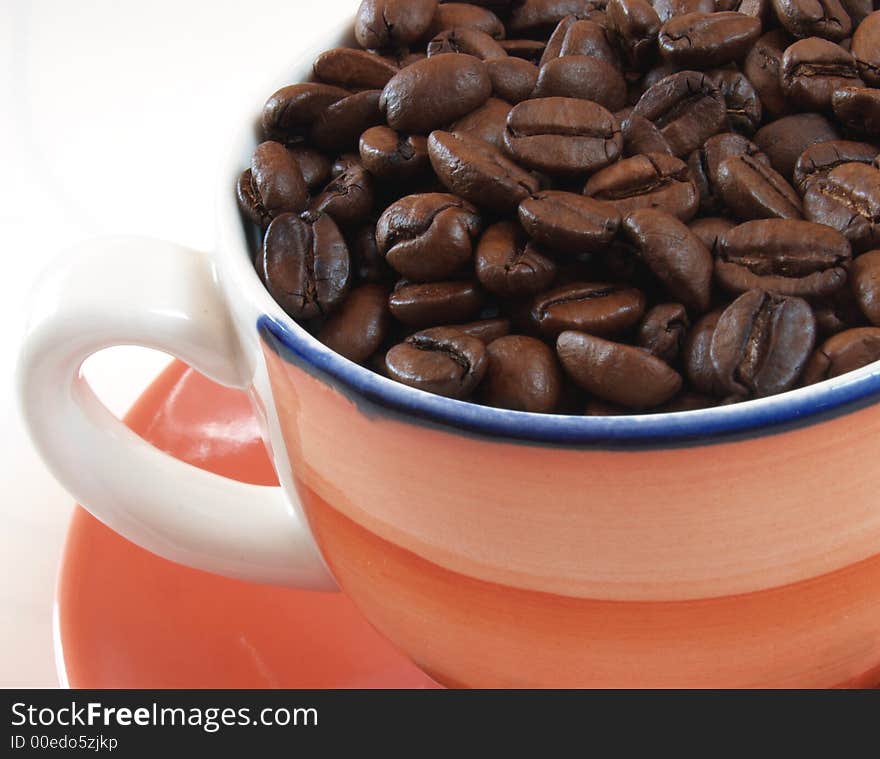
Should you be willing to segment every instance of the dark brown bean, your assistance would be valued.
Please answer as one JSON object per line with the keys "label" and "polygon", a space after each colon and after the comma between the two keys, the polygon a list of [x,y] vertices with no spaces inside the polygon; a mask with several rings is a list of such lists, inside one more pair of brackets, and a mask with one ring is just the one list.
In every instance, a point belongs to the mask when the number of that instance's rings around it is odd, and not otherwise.
{"label": "dark brown bean", "polygon": [[572,15],[582,18],[586,18],[594,8],[596,4],[591,0],[525,0],[513,9],[507,24],[508,31],[513,34],[526,37],[545,38],[561,20],[567,16]]}
{"label": "dark brown bean", "polygon": [[844,234],[852,245],[855,252],[865,251],[880,245],[880,171],[861,163],[848,163],[833,169],[826,177],[818,179],[811,184],[804,197],[804,206],[807,217],[813,221],[830,226]]}
{"label": "dark brown bean", "polygon": [[314,63],[314,75],[319,81],[351,90],[376,89],[381,90],[398,71],[398,66],[387,59],[367,51],[339,47],[323,52]]}
{"label": "dark brown bean", "polygon": [[305,221],[295,214],[287,213],[275,218],[267,230],[257,264],[258,271],[269,292],[288,314],[296,318],[308,319],[330,312],[340,304],[348,293],[351,275],[348,249],[338,228],[330,217],[323,214],[311,221]]}
{"label": "dark brown bean", "polygon": [[474,4],[450,2],[440,4],[435,14],[426,36],[434,37],[446,30],[456,28],[460,29],[464,28],[473,29],[485,33],[495,39],[502,39],[505,35],[505,28],[501,21],[492,11]]}
{"label": "dark brown bean", "polygon": [[813,180],[826,176],[836,167],[845,163],[857,162],[870,165],[878,153],[877,147],[866,143],[841,140],[835,140],[827,142],[814,144],[807,148],[798,159],[794,169],[794,185],[803,195]]}
{"label": "dark brown bean", "polygon": [[830,111],[832,106],[831,100],[833,92],[838,88],[850,85],[862,85],[853,57],[839,45],[827,40],[815,37],[797,41],[788,48],[783,55],[781,69],[781,81],[783,94],[794,104],[803,110]]}
{"label": "dark brown bean", "polygon": [[448,130],[458,134],[468,135],[485,141],[499,148],[504,149],[504,136],[507,124],[507,119],[512,107],[510,103],[496,98],[490,98],[486,103],[454,123]]}
{"label": "dark brown bean", "polygon": [[630,113],[621,123],[621,130],[624,141],[624,154],[630,156],[652,153],[664,153],[669,155],[673,154],[672,148],[660,130],[649,120],[639,115]]}
{"label": "dark brown bean", "polygon": [[619,157],[622,147],[622,137],[619,124],[610,112],[596,103],[572,98],[553,97],[529,100],[514,106],[508,117],[505,135],[505,146],[515,161],[530,168],[554,175],[583,175],[608,165]]}
{"label": "dark brown bean", "polygon": [[384,119],[378,105],[381,94],[380,90],[367,90],[340,100],[326,108],[313,124],[310,135],[311,143],[325,152],[336,154],[355,148],[362,133],[371,127],[380,125]]}
{"label": "dark brown bean", "polygon": [[690,68],[707,68],[719,66],[744,58],[761,33],[761,23],[759,19],[735,12],[705,13],[696,12],[674,17],[668,21],[660,28],[658,40],[659,49],[664,58],[679,66]]}
{"label": "dark brown bean", "polygon": [[679,157],[686,156],[702,145],[704,141],[722,129],[726,116],[726,107],[722,93],[706,75],[691,71],[685,71],[665,78],[647,90],[633,109],[633,115],[643,116],[658,127],[675,155]]}
{"label": "dark brown bean", "polygon": [[771,0],[773,9],[779,21],[786,30],[797,38],[821,37],[834,41],[842,40],[850,35],[852,28],[851,19],[838,0]]}
{"label": "dark brown bean", "polygon": [[568,331],[562,333],[557,340],[557,352],[564,368],[576,383],[589,392],[604,400],[634,409],[653,408],[666,402],[678,393],[682,385],[682,378],[663,361],[638,348],[608,341],[582,332]]}
{"label": "dark brown bean", "polygon": [[325,213],[332,217],[340,226],[351,226],[363,222],[371,213],[373,202],[373,184],[371,176],[357,159],[352,158],[341,161],[333,178],[319,195],[314,198],[309,208],[310,212],[316,214]]}
{"label": "dark brown bean", "polygon": [[455,195],[440,193],[427,193],[408,196],[389,206],[381,216],[377,225],[377,244],[380,252],[394,269],[405,277],[416,282],[435,281],[449,277],[461,266],[472,259],[474,246],[481,229],[480,217],[473,206]]}
{"label": "dark brown bean", "polygon": [[827,296],[844,286],[847,280],[846,268],[851,258],[850,244],[840,233],[826,226],[803,221],[773,219],[747,222],[725,233],[719,241],[715,271],[717,283],[731,292],[740,293],[753,289],[762,289],[786,295],[805,297]]}
{"label": "dark brown bean", "polygon": [[492,85],[483,62],[472,56],[457,54],[442,54],[421,60],[403,69],[389,81],[382,93],[380,104],[390,127],[398,131],[417,134],[425,134],[448,125],[483,104],[491,95]]}
{"label": "dark brown bean", "polygon": [[807,385],[827,380],[858,369],[880,360],[880,327],[864,327],[840,332],[827,340],[813,353],[803,373],[802,384]]}
{"label": "dark brown bean", "polygon": [[782,392],[795,385],[814,347],[816,335],[815,319],[808,303],[802,299],[783,296],[761,290],[752,290],[740,296],[724,311],[714,331],[710,350],[712,361],[718,376],[727,391],[741,397],[763,397]]}
{"label": "dark brown bean", "polygon": [[693,387],[700,393],[715,398],[723,398],[727,393],[720,380],[711,359],[710,349],[713,336],[718,322],[724,310],[719,309],[708,313],[699,319],[688,334],[683,347],[683,361],[687,378]]}
{"label": "dark brown bean", "polygon": [[880,89],[848,86],[837,89],[833,92],[831,102],[835,115],[842,124],[857,132],[874,136],[880,135]]}
{"label": "dark brown bean", "polygon": [[793,176],[793,171],[798,158],[810,145],[840,139],[839,133],[825,117],[816,113],[805,113],[783,117],[762,127],[754,136],[754,141],[769,158],[774,169],[787,179]]}
{"label": "dark brown bean", "polygon": [[720,237],[726,232],[736,226],[735,222],[729,219],[720,217],[704,217],[693,220],[689,225],[689,228],[703,243],[710,251],[714,251]]}
{"label": "dark brown bean", "polygon": [[685,163],[679,159],[667,154],[647,154],[624,159],[594,174],[585,185],[584,194],[614,205],[623,217],[640,208],[657,208],[673,215],[686,222],[693,218],[699,205],[699,197],[696,186]]}
{"label": "dark brown bean", "polygon": [[644,313],[646,302],[642,292],[634,288],[609,283],[575,282],[541,294],[532,301],[530,312],[530,320],[533,327],[544,336],[553,338],[565,330],[573,329],[604,337],[617,337],[630,330],[638,323]]}
{"label": "dark brown bean", "polygon": [[264,106],[261,117],[262,132],[267,139],[283,142],[295,141],[303,135],[326,108],[336,102],[350,95],[349,91],[329,85],[317,83],[303,83],[285,87],[277,91],[269,98]]}
{"label": "dark brown bean", "polygon": [[479,384],[485,374],[488,364],[485,345],[479,340],[464,334],[453,328],[440,327],[423,331],[412,336],[402,343],[392,348],[386,355],[386,365],[388,376],[400,383],[432,393],[458,399],[467,398]]}
{"label": "dark brown bean", "polygon": [[483,403],[490,406],[535,413],[553,413],[558,406],[562,390],[562,374],[555,353],[541,341],[527,336],[511,335],[495,340],[487,346],[488,365],[485,377],[480,387],[480,397]]}
{"label": "dark brown bean", "polygon": [[719,194],[724,203],[731,212],[742,220],[761,218],[800,219],[804,215],[799,196],[783,177],[763,162],[750,155],[741,155],[724,160],[719,166],[715,183]]}
{"label": "dark brown bean", "polygon": [[743,71],[760,98],[763,110],[772,117],[777,118],[791,112],[792,108],[782,91],[780,72],[782,59],[784,52],[793,40],[785,30],[775,29],[765,34],[757,40],[744,61]]}
{"label": "dark brown bean", "polygon": [[427,48],[428,57],[445,53],[459,53],[471,55],[485,61],[495,58],[507,58],[507,52],[487,33],[473,28],[463,27],[452,27],[441,32],[431,40]]}
{"label": "dark brown bean", "polygon": [[324,324],[317,336],[319,340],[332,349],[354,362],[363,362],[379,349],[386,337],[389,328],[388,293],[385,286],[377,284],[365,284],[352,290],[342,304]]}
{"label": "dark brown bean", "polygon": [[852,37],[852,52],[858,66],[861,75],[866,83],[874,87],[880,87],[880,10],[874,10],[859,26]]}
{"label": "dark brown bean", "polygon": [[709,78],[720,90],[725,102],[728,126],[733,130],[748,135],[753,134],[762,122],[763,112],[762,103],[755,88],[744,74],[732,69],[719,69],[708,72]]}
{"label": "dark brown bean", "polygon": [[624,219],[622,227],[626,236],[638,249],[642,259],[674,298],[696,313],[708,311],[713,264],[711,254],[696,235],[691,232],[686,225],[670,214],[654,209],[641,209],[632,213]]}
{"label": "dark brown bean", "polygon": [[427,139],[422,136],[408,136],[402,135],[385,126],[376,126],[365,131],[360,137],[359,150],[362,163],[369,172],[378,178],[387,180],[410,179],[423,173],[429,166]]}
{"label": "dark brown bean", "polygon": [[487,345],[496,340],[509,334],[511,326],[509,318],[498,318],[488,319],[457,325],[455,325],[455,329],[469,335],[477,338]]}
{"label": "dark brown bean", "polygon": [[289,151],[298,164],[308,188],[313,189],[325,185],[331,178],[331,160],[318,151],[303,145],[290,146]]}
{"label": "dark brown bean", "polygon": [[437,10],[437,0],[362,0],[356,16],[354,32],[358,43],[365,48],[401,48],[406,47],[424,37],[429,28]]}
{"label": "dark brown bean", "polygon": [[486,61],[486,66],[492,85],[494,95],[503,100],[513,104],[518,103],[530,97],[536,85],[539,71],[535,65],[527,61],[513,57],[497,58]]}
{"label": "dark brown bean", "polygon": [[673,303],[661,303],[648,311],[639,327],[636,341],[638,345],[667,363],[672,364],[677,360],[680,353],[690,326],[685,307],[681,304]]}
{"label": "dark brown bean", "polygon": [[533,94],[534,98],[565,97],[594,101],[610,111],[616,111],[623,107],[626,101],[626,83],[621,72],[611,64],[601,59],[580,55],[569,55],[553,59],[541,67]]}
{"label": "dark brown bean", "polygon": [[616,40],[628,65],[639,67],[647,63],[655,54],[658,33],[661,25],[659,17],[654,9],[647,0],[609,0],[606,7],[608,33]]}
{"label": "dark brown bean", "polygon": [[237,186],[237,194],[240,208],[250,220],[262,227],[266,226],[281,213],[302,211],[307,206],[308,192],[299,164],[291,153],[281,143],[266,141],[257,146],[251,158],[251,168],[242,173]]}
{"label": "dark brown bean", "polygon": [[510,160],[491,144],[466,135],[440,131],[434,131],[428,139],[428,151],[432,167],[444,186],[450,191],[479,207],[502,213],[514,211],[522,200],[538,191],[539,183],[535,178]]}
{"label": "dark brown bean", "polygon": [[850,280],[852,290],[862,314],[875,326],[880,326],[880,250],[874,250],[863,254],[855,259],[850,270]]}
{"label": "dark brown bean", "polygon": [[555,263],[540,251],[526,236],[516,222],[499,222],[486,230],[481,238],[476,251],[476,275],[481,285],[489,292],[506,297],[533,295],[547,289],[555,278],[557,269]]}
{"label": "dark brown bean", "polygon": [[438,325],[451,324],[472,320],[478,315],[483,303],[483,295],[474,283],[465,281],[448,281],[419,284],[399,283],[389,298],[389,307],[393,316],[403,324],[419,329]]}
{"label": "dark brown bean", "polygon": [[519,218],[526,231],[538,244],[554,250],[576,254],[598,249],[611,241],[620,225],[620,214],[610,204],[572,193],[557,191],[542,191],[521,202],[519,209]]}

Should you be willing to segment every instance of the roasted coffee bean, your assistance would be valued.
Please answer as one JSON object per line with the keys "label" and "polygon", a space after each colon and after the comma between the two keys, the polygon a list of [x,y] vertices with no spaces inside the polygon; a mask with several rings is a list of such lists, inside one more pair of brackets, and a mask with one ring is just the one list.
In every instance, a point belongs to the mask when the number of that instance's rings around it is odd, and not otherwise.
{"label": "roasted coffee bean", "polygon": [[442,54],[421,60],[403,69],[389,81],[382,93],[380,104],[390,127],[399,131],[418,134],[426,134],[435,129],[444,127],[480,106],[490,97],[492,86],[485,65],[478,59],[471,56],[459,54]]}
{"label": "roasted coffee bean", "polygon": [[376,126],[364,132],[360,138],[359,150],[362,163],[369,172],[378,178],[388,180],[410,179],[419,175],[429,168],[429,162],[426,137],[420,136],[404,136],[385,126]]}
{"label": "roasted coffee bean", "polygon": [[553,59],[541,67],[534,91],[534,98],[547,98],[554,97],[577,98],[594,101],[610,111],[616,111],[623,107],[626,101],[626,85],[622,73],[612,65],[600,59],[581,55],[569,55]]}
{"label": "roasted coffee bean", "polygon": [[490,406],[535,413],[552,413],[558,405],[562,390],[562,373],[555,354],[546,344],[534,338],[520,335],[510,335],[496,340],[487,346],[488,365],[485,377],[480,387],[480,397],[483,403]]}
{"label": "roasted coffee bean", "polygon": [[368,223],[360,228],[350,236],[349,243],[352,270],[357,281],[369,283],[385,283],[393,279],[393,271],[386,263],[383,256],[379,253],[376,241],[376,223]]}
{"label": "roasted coffee bean", "polygon": [[850,17],[854,31],[872,12],[873,8],[872,0],[840,0],[844,9]]}
{"label": "roasted coffee bean", "polygon": [[259,144],[252,155],[251,168],[242,173],[237,186],[237,194],[240,208],[249,219],[261,227],[267,226],[273,218],[282,213],[303,211],[307,204],[308,192],[299,164],[291,153],[280,143],[269,141]]}
{"label": "roasted coffee bean", "polygon": [[[850,287],[844,287],[826,297],[812,300],[812,304],[817,322],[817,335],[823,339],[848,329],[868,324]],[[848,278],[851,283],[852,277],[850,271]]]}
{"label": "roasted coffee bean", "polygon": [[473,28],[463,27],[453,27],[445,30],[432,39],[427,48],[428,57],[445,53],[460,53],[474,56],[484,61],[495,58],[507,58],[507,53],[494,38],[486,33]]}
{"label": "roasted coffee bean", "polygon": [[834,41],[842,40],[850,35],[852,28],[851,19],[838,0],[771,0],[773,9],[780,23],[789,33],[798,38],[819,37]]}
{"label": "roasted coffee bean", "polygon": [[524,228],[537,243],[551,250],[576,254],[598,249],[612,240],[620,225],[620,215],[613,205],[572,193],[548,190],[539,192],[519,205],[519,218]]}
{"label": "roasted coffee bean", "polygon": [[419,284],[399,283],[389,298],[389,307],[393,316],[402,323],[413,328],[423,328],[472,320],[478,315],[483,304],[483,295],[474,283],[465,281],[449,281]]}
{"label": "roasted coffee bean", "polygon": [[566,331],[557,338],[557,352],[564,368],[576,383],[598,398],[633,409],[647,409],[661,405],[677,394],[683,385],[681,376],[660,359],[639,348],[612,342],[582,332]]}
{"label": "roasted coffee bean", "polygon": [[672,149],[661,131],[649,120],[641,116],[630,113],[621,123],[621,130],[624,142],[624,153],[628,156],[653,153],[664,153],[672,156]]}
{"label": "roasted coffee bean", "polygon": [[769,158],[774,169],[786,178],[792,177],[795,164],[802,153],[813,144],[839,139],[840,135],[831,123],[822,115],[814,113],[805,113],[783,117],[762,127],[754,136],[754,141]]}
{"label": "roasted coffee bean", "polygon": [[880,87],[880,9],[867,16],[856,30],[852,39],[852,53],[856,61],[861,75],[867,84],[874,87]]}
{"label": "roasted coffee bean", "polygon": [[840,332],[827,340],[813,353],[803,372],[802,384],[808,385],[827,380],[858,369],[880,360],[880,327],[864,327]]}
{"label": "roasted coffee bean", "polygon": [[700,318],[688,333],[684,343],[682,356],[686,375],[691,385],[700,393],[715,398],[723,398],[727,393],[720,380],[711,359],[711,343],[717,325],[723,311],[719,309],[711,312]]}
{"label": "roasted coffee bean", "polygon": [[880,89],[847,86],[835,90],[832,96],[832,105],[836,118],[846,126],[855,131],[874,136],[880,135]]}
{"label": "roasted coffee bean", "polygon": [[594,10],[596,3],[592,0],[525,0],[513,9],[507,24],[507,29],[511,34],[537,38],[545,38],[565,16],[573,15],[580,18],[586,18]]}
{"label": "roasted coffee bean", "polygon": [[525,60],[536,65],[539,63],[545,49],[545,44],[543,41],[524,39],[503,39],[498,42],[506,52],[510,56]]}
{"label": "roasted coffee bean", "polygon": [[484,33],[495,39],[502,39],[505,35],[504,25],[492,11],[474,4],[453,2],[440,4],[434,16],[426,36],[433,37],[447,30],[454,29],[473,29]]}
{"label": "roasted coffee bean", "polygon": [[[548,44],[541,62],[542,65],[557,57],[573,55],[583,55],[603,60],[615,67],[619,67],[619,57],[610,43],[605,28],[600,24],[587,19],[579,19],[574,16],[569,16],[561,22]],[[557,35],[562,32],[558,40],[558,48],[556,45]]]}
{"label": "roasted coffee bean", "polygon": [[716,213],[724,209],[724,202],[719,191],[718,182],[720,166],[729,158],[747,156],[769,168],[769,160],[754,143],[741,135],[728,132],[710,137],[701,149],[694,151],[688,159],[688,166],[699,193],[701,209],[707,213]]}
{"label": "roasted coffee bean", "polygon": [[509,334],[511,326],[509,319],[501,317],[488,319],[453,326],[459,331],[476,338],[480,339],[483,343],[487,345],[496,340]]}
{"label": "roasted coffee bean", "polygon": [[718,244],[715,268],[716,280],[722,287],[734,293],[741,293],[754,289],[773,291],[785,295],[814,298],[829,295],[844,286],[847,280],[846,267],[852,258],[849,242],[838,232],[828,227],[804,221],[773,219],[743,223],[723,235]]}
{"label": "roasted coffee bean", "polygon": [[585,195],[604,201],[614,206],[623,217],[640,208],[657,208],[673,215],[686,222],[693,218],[699,205],[699,197],[696,186],[685,163],[679,159],[667,154],[647,154],[624,159],[594,174],[588,181],[584,190]]}
{"label": "roasted coffee bean", "polygon": [[512,107],[510,103],[496,98],[490,98],[486,103],[454,123],[448,130],[458,134],[468,135],[485,141],[499,148],[504,149],[504,136],[507,125],[507,119]]}
{"label": "roasted coffee bean", "polygon": [[304,83],[284,87],[273,94],[264,105],[261,118],[262,130],[267,139],[282,142],[296,141],[304,134],[327,107],[351,94],[347,90],[329,85],[316,83]]}
{"label": "roasted coffee bean", "polygon": [[658,14],[647,0],[609,0],[606,9],[608,31],[620,48],[626,61],[630,66],[639,67],[645,65],[655,55],[658,34],[661,24]]}
{"label": "roasted coffee bean", "polygon": [[635,211],[624,219],[622,227],[626,236],[638,249],[642,259],[673,297],[695,313],[702,313],[708,310],[713,263],[710,252],[688,227],[672,215],[659,210],[646,208]]}
{"label": "roasted coffee bean", "polygon": [[257,263],[257,269],[269,292],[284,310],[293,317],[307,319],[328,313],[341,304],[349,289],[351,274],[348,249],[338,228],[329,216],[322,214],[312,221],[306,221],[291,212],[277,216],[268,227]]}
{"label": "roasted coffee bean", "polygon": [[432,393],[458,399],[467,398],[482,380],[488,365],[486,349],[482,342],[453,328],[440,327],[419,332],[393,348],[386,354],[386,365],[388,376],[400,383]]}
{"label": "roasted coffee bean", "polygon": [[735,222],[729,219],[721,217],[702,217],[695,220],[689,224],[689,228],[703,243],[709,250],[714,252],[719,239],[723,234],[736,226]]}
{"label": "roasted coffee bean", "polygon": [[509,56],[505,58],[497,58],[486,61],[486,66],[492,85],[494,95],[504,101],[515,104],[527,99],[531,96],[537,82],[539,71],[535,65],[527,61]]}
{"label": "roasted coffee bean", "polygon": [[744,61],[743,72],[759,96],[763,111],[776,119],[791,112],[792,108],[782,90],[780,73],[782,58],[786,49],[793,40],[784,30],[776,29],[765,34],[757,40]]}
{"label": "roasted coffee bean", "polygon": [[359,161],[353,159],[344,163],[342,168],[320,194],[314,198],[309,208],[310,213],[318,214],[325,213],[332,217],[340,226],[346,227],[361,223],[370,215],[373,203],[373,182],[370,174]]}
{"label": "roasted coffee bean", "polygon": [[855,252],[865,251],[880,245],[880,171],[861,163],[849,163],[836,167],[825,177],[812,182],[804,197],[804,206],[807,217],[813,221],[830,226],[844,234],[852,245]]}
{"label": "roasted coffee bean", "polygon": [[675,155],[679,157],[686,156],[702,145],[707,138],[717,133],[723,126],[726,116],[726,107],[723,95],[705,74],[686,70],[668,77],[649,88],[634,107],[633,114],[645,117],[658,127]]}
{"label": "roasted coffee bean", "polygon": [[552,338],[569,329],[577,330],[604,337],[619,337],[636,326],[643,315],[646,303],[644,294],[636,288],[608,283],[576,282],[541,294],[532,301],[529,314],[530,325],[544,336]]}
{"label": "roasted coffee bean", "polygon": [[648,311],[639,327],[636,341],[638,345],[669,364],[673,364],[677,359],[680,353],[690,326],[685,307],[676,303],[661,303]]}
{"label": "roasted coffee bean", "polygon": [[880,250],[874,250],[857,257],[850,268],[850,279],[852,291],[862,313],[875,326],[880,326]]}
{"label": "roasted coffee bean", "polygon": [[733,12],[707,13],[697,12],[675,17],[666,22],[659,31],[658,42],[659,49],[664,58],[680,66],[690,68],[709,68],[723,65],[744,58],[761,33],[761,22],[756,18]]}
{"label": "roasted coffee bean", "polygon": [[804,216],[799,196],[783,177],[763,162],[750,155],[741,155],[723,161],[719,166],[715,182],[719,195],[728,209],[741,220],[760,218],[799,219]]}
{"label": "roasted coffee bean", "polygon": [[510,160],[491,144],[470,136],[435,130],[430,136],[428,142],[429,157],[434,171],[448,190],[479,207],[502,213],[514,211],[522,200],[538,191],[539,185],[537,180]]}
{"label": "roasted coffee bean", "polygon": [[743,73],[732,69],[718,69],[707,73],[709,78],[720,90],[725,102],[727,117],[727,124],[731,130],[748,135],[752,135],[761,124],[763,113],[761,100],[754,87]]}
{"label": "roasted coffee bean", "polygon": [[383,117],[379,107],[379,100],[382,93],[378,90],[367,90],[340,100],[326,108],[313,124],[310,135],[310,140],[316,147],[329,153],[339,153],[357,146],[359,138],[364,131],[383,122]]}
{"label": "roasted coffee bean", "polygon": [[461,266],[472,259],[474,246],[481,229],[481,220],[475,208],[457,196],[440,193],[428,193],[405,197],[388,207],[378,221],[376,238],[379,250],[389,264],[403,276],[416,282],[437,281],[449,277]]}
{"label": "roasted coffee bean", "polygon": [[795,385],[814,347],[816,336],[815,319],[808,303],[802,299],[785,296],[756,289],[745,293],[727,307],[718,322],[713,335],[710,350],[711,359],[723,387],[732,394],[742,397],[764,397],[784,391]]}
{"label": "roasted coffee bean", "polygon": [[355,19],[355,36],[359,44],[365,48],[404,48],[423,38],[428,30],[437,10],[437,0],[362,0]]}
{"label": "roasted coffee bean", "polygon": [[375,53],[347,48],[334,48],[321,54],[314,63],[314,75],[319,81],[351,90],[382,89],[398,71],[398,66]]}
{"label": "roasted coffee bean", "polygon": [[309,189],[324,186],[331,178],[331,162],[328,158],[318,151],[302,145],[290,146],[289,151],[298,164],[304,179]]}
{"label": "roasted coffee bean", "polygon": [[480,283],[487,291],[505,297],[515,297],[535,294],[546,290],[554,280],[557,271],[556,264],[539,250],[535,244],[530,241],[516,222],[499,222],[486,230],[480,240],[476,252],[476,274]]}
{"label": "roasted coffee bean", "polygon": [[809,147],[801,154],[795,166],[794,173],[794,185],[803,195],[813,180],[826,176],[836,167],[845,163],[857,162],[870,165],[878,153],[878,148],[866,143],[838,140],[815,144]]}
{"label": "roasted coffee bean", "polygon": [[652,4],[660,19],[661,23],[665,23],[672,18],[698,12],[705,13],[712,13],[718,10],[734,10],[731,8],[716,8],[716,3],[712,0],[654,0]]}
{"label": "roasted coffee bean", "polygon": [[527,167],[553,175],[582,175],[606,166],[618,158],[622,149],[622,137],[619,124],[610,112],[596,103],[572,98],[553,97],[525,101],[515,106],[509,114],[504,138],[506,148],[515,161]]}
{"label": "roasted coffee bean", "polygon": [[379,349],[387,335],[389,326],[388,293],[384,285],[366,284],[353,289],[341,305],[324,324],[318,334],[318,339],[332,349],[354,362],[363,362]]}
{"label": "roasted coffee bean", "polygon": [[803,110],[830,111],[832,106],[831,100],[833,92],[840,87],[861,84],[853,57],[839,45],[824,39],[813,37],[795,42],[785,52],[782,59],[781,74],[782,91],[789,100]]}

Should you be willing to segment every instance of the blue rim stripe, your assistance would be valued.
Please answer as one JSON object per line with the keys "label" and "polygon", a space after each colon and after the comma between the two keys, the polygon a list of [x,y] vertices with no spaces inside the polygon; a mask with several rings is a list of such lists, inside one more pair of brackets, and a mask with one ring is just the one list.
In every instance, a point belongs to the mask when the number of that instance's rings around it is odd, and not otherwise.
{"label": "blue rim stripe", "polygon": [[653,442],[687,442],[760,431],[786,425],[798,425],[857,409],[880,396],[880,363],[867,373],[861,372],[838,378],[832,382],[755,401],[694,411],[633,416],[598,417],[538,414],[492,408],[434,395],[399,384],[336,354],[299,327],[293,328],[269,316],[260,316],[257,325],[259,332],[279,355],[301,366],[318,370],[350,397],[360,396],[378,405],[412,417],[471,432],[516,440],[568,445],[632,443],[635,447]]}

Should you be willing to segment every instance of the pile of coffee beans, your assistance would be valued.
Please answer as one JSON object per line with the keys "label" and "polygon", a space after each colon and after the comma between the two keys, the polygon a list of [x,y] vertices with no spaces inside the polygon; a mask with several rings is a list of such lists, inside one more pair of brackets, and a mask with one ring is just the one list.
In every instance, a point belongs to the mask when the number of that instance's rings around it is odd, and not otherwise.
{"label": "pile of coffee beans", "polygon": [[430,0],[362,0],[353,30],[359,47],[330,49],[316,58],[312,81],[283,87],[269,98],[262,113],[262,139],[236,188],[242,212],[262,231],[254,265],[268,290],[290,316],[338,353],[406,385],[457,399],[531,412],[600,415],[688,410],[767,396],[843,374],[880,358],[880,11],[868,0],[476,0],[471,4]]}

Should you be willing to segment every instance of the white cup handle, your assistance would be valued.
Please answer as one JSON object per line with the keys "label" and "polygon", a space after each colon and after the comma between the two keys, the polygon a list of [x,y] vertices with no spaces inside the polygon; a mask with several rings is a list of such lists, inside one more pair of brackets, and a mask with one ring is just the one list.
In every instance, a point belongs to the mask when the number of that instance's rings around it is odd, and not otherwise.
{"label": "white cup handle", "polygon": [[249,381],[235,329],[209,256],[176,245],[137,238],[118,238],[90,242],[69,252],[46,274],[35,292],[31,317],[19,360],[17,382],[23,417],[37,449],[55,476],[81,504],[109,527],[148,550],[173,561],[234,578],[324,590],[336,588],[307,527],[280,488],[244,484],[188,465],[154,448],[128,429],[99,401],[81,375],[81,365],[93,352],[116,345],[137,345],[169,352],[220,384],[244,389]]}

